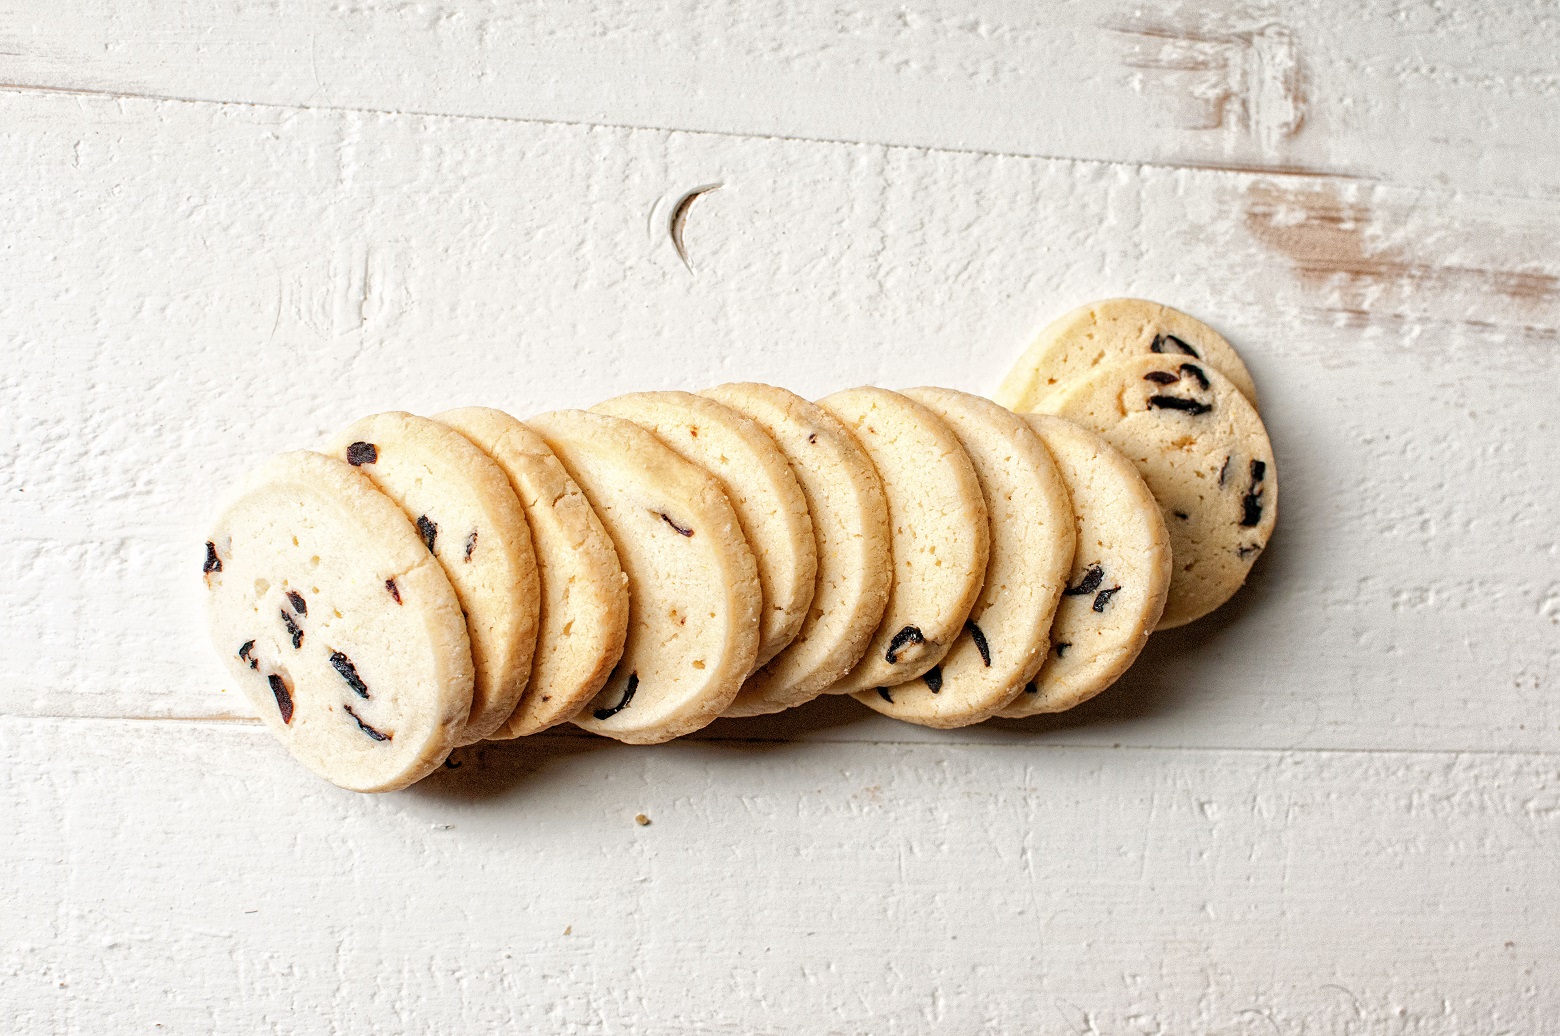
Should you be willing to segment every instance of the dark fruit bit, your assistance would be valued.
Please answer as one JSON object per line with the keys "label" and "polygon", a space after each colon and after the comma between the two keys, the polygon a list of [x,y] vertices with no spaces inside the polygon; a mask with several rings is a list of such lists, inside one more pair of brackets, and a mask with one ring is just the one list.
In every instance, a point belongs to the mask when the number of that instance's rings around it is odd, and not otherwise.
{"label": "dark fruit bit", "polygon": [[390,578],[385,581],[385,587],[397,604],[403,604],[402,600],[395,578]]}
{"label": "dark fruit bit", "polygon": [[810,444],[816,444],[817,440],[817,436],[816,433],[810,433],[807,441]]}
{"label": "dark fruit bit", "polygon": [[943,676],[940,666],[934,666],[924,674],[923,679],[933,694],[939,693],[942,688],[943,682]]}
{"label": "dark fruit bit", "polygon": [[206,554],[203,566],[203,574],[208,574],[222,571],[222,563],[216,552],[215,546],[212,541],[206,541]]}
{"label": "dark fruit bit", "polygon": [[1148,403],[1151,408],[1156,408],[1182,411],[1195,415],[1203,414],[1212,410],[1212,405],[1180,397],[1161,395],[1154,395],[1148,398]]}
{"label": "dark fruit bit", "polygon": [[1067,649],[1072,646],[1071,642],[1057,642],[1054,646],[1055,652],[1058,658],[1060,658],[1064,656]]}
{"label": "dark fruit bit", "polygon": [[1029,681],[1024,688],[1024,693],[1033,694],[1038,693],[1038,687],[1034,681]]}
{"label": "dark fruit bit", "polygon": [[1064,588],[1063,596],[1080,596],[1093,593],[1099,588],[1103,580],[1103,568],[1098,564],[1092,564],[1085,571],[1078,584],[1072,587]]}
{"label": "dark fruit bit", "polygon": [[1151,351],[1155,353],[1163,353],[1167,351],[1166,346],[1174,347],[1171,351],[1177,351],[1201,360],[1200,355],[1188,343],[1176,336],[1168,334],[1163,334],[1156,337],[1151,346]]}
{"label": "dark fruit bit", "polygon": [[888,688],[880,687],[875,689],[880,697],[886,702],[892,704],[894,703]]}
{"label": "dark fruit bit", "polygon": [[1092,610],[1097,613],[1103,613],[1110,600],[1122,587],[1119,585],[1099,591],[1093,602]]}
{"label": "dark fruit bit", "polygon": [[470,563],[478,538],[478,532],[473,530],[466,540],[464,552],[464,561]]}
{"label": "dark fruit bit", "polygon": [[665,513],[658,513],[662,520],[676,532],[685,537],[692,537],[695,531],[692,528],[684,527],[678,524]]}
{"label": "dark fruit bit", "polygon": [[356,713],[349,704],[343,704],[343,708],[353,719],[362,731],[375,741],[383,742],[392,740],[392,735],[384,733],[365,723]]}
{"label": "dark fruit bit", "polygon": [[1262,483],[1265,477],[1266,463],[1260,460],[1252,460],[1250,468],[1252,483],[1250,488],[1243,499],[1243,515],[1240,523],[1242,527],[1254,527],[1261,523],[1262,515],[1261,497],[1263,490]]}
{"label": "dark fruit bit", "polygon": [[369,691],[357,672],[353,663],[343,652],[333,651],[329,659],[331,665],[342,677],[357,695],[364,699],[370,699]]}
{"label": "dark fruit bit", "polygon": [[294,709],[293,702],[290,691],[282,677],[278,674],[273,673],[268,676],[268,682],[276,701],[281,717],[285,724],[290,724]]}
{"label": "dark fruit bit", "polygon": [[1160,385],[1175,384],[1180,378],[1175,374],[1169,372],[1155,370],[1144,375],[1144,379]]}
{"label": "dark fruit bit", "polygon": [[1220,470],[1218,478],[1218,484],[1221,489],[1225,486],[1231,457],[1227,456]]}
{"label": "dark fruit bit", "polygon": [[1261,487],[1255,486],[1243,497],[1243,513],[1240,525],[1248,528],[1255,527],[1260,524],[1262,518]]}
{"label": "dark fruit bit", "polygon": [[279,614],[290,637],[294,648],[299,649],[304,638],[304,633],[289,614],[284,610],[279,610]]}
{"label": "dark fruit bit", "polygon": [[444,766],[449,769],[458,769],[463,763],[447,757],[445,761]]}
{"label": "dark fruit bit", "polygon": [[631,673],[628,678],[622,698],[618,704],[609,708],[596,709],[593,714],[597,720],[607,720],[629,706],[637,689],[639,681],[636,673]]}
{"label": "dark fruit bit", "polygon": [[257,659],[253,658],[250,653],[254,646],[255,640],[248,640],[240,648],[238,652],[238,657],[248,663],[251,669],[257,669]]}
{"label": "dark fruit bit", "polygon": [[991,657],[988,642],[983,632],[973,620],[967,620],[964,627],[970,634],[982,659],[984,666],[989,668],[991,664]]}
{"label": "dark fruit bit", "polygon": [[885,654],[885,659],[888,663],[895,664],[898,660],[898,653],[909,644],[925,644],[925,638],[918,627],[911,625],[907,625],[895,634],[891,640]]}
{"label": "dark fruit bit", "polygon": [[1181,520],[1189,520],[1189,513],[1182,511],[1176,510],[1172,512],[1175,517]]}
{"label": "dark fruit bit", "polygon": [[295,591],[288,591],[286,594],[295,612],[301,615],[307,616],[307,606],[306,601],[302,595]]}
{"label": "dark fruit bit", "polygon": [[364,464],[373,464],[377,462],[377,447],[371,443],[358,441],[349,445],[346,452],[346,458],[349,464],[356,466],[360,466]]}
{"label": "dark fruit bit", "polygon": [[1206,390],[1210,387],[1210,383],[1206,375],[1202,369],[1195,365],[1187,363],[1182,363],[1179,368],[1182,374],[1189,374],[1197,380],[1202,388]]}
{"label": "dark fruit bit", "polygon": [[416,526],[428,550],[433,553],[438,530],[438,526],[425,515],[420,515],[416,521]]}

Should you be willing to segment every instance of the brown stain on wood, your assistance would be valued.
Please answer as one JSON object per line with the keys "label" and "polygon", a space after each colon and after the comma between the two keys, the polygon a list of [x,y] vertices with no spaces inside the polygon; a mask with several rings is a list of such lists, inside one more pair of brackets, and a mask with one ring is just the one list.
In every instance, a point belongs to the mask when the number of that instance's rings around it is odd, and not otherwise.
{"label": "brown stain on wood", "polygon": [[1124,65],[1151,75],[1152,81],[1174,97],[1183,125],[1188,129],[1241,131],[1250,134],[1269,150],[1299,133],[1305,122],[1309,85],[1296,34],[1287,26],[1249,11],[1238,10],[1225,16],[1201,12],[1180,16],[1136,14],[1103,22],[1102,27],[1123,37],[1127,42]]}
{"label": "brown stain on wood", "polygon": [[1335,288],[1341,296],[1340,312],[1365,313],[1371,293],[1378,288],[1426,289],[1494,294],[1525,305],[1537,305],[1560,296],[1560,276],[1541,272],[1443,264],[1414,259],[1399,247],[1373,244],[1370,239],[1380,220],[1367,203],[1346,198],[1338,186],[1288,187],[1262,180],[1247,189],[1243,215],[1247,229],[1261,245],[1286,257],[1303,283],[1314,288]]}

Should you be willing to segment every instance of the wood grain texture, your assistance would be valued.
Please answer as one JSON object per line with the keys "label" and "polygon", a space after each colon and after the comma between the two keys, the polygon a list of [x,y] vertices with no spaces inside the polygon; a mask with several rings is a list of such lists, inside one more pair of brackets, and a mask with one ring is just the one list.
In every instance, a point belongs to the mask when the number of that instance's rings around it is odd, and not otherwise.
{"label": "wood grain texture", "polygon": [[929,1032],[1388,1034],[1542,1032],[1553,1017],[1560,937],[1545,890],[1560,882],[1560,813],[1552,756],[1367,753],[1182,752],[915,745],[717,745],[681,741],[652,750],[549,737],[461,751],[462,766],[394,797],[352,796],[303,773],[263,731],[235,727],[0,719],[0,816],[11,835],[0,844],[0,869],[31,891],[10,905],[0,956],[0,1018],[11,1032],[465,1032],[498,1028],[581,1033],[914,1033]]}
{"label": "wood grain texture", "polygon": [[[1338,181],[648,131],[9,93],[0,95],[0,175],[13,191],[9,247],[0,252],[0,323],[12,355],[3,377],[0,531],[9,543],[0,600],[16,634],[5,643],[9,715],[221,717],[239,710],[198,631],[196,589],[204,526],[220,494],[263,455],[312,444],[364,412],[490,403],[522,416],[642,389],[699,387],[739,378],[781,383],[815,397],[851,384],[937,384],[989,392],[1035,328],[1087,298],[1136,293],[1203,315],[1241,348],[1256,375],[1285,483],[1285,508],[1273,546],[1236,602],[1205,624],[1157,638],[1126,685],[1071,717],[937,738],[1045,737],[1092,744],[1552,751],[1559,747],[1560,548],[1552,518],[1560,503],[1552,455],[1560,206]],[[817,728],[811,736],[921,738],[890,722],[826,713],[774,729]],[[667,234],[668,210],[689,186],[722,181],[688,213],[686,269]]]}
{"label": "wood grain texture", "polygon": [[473,0],[299,4],[267,0],[59,0],[47,3],[0,3],[0,82],[33,87],[295,106],[550,120],[900,144],[1044,156],[1223,167],[1298,168],[1420,186],[1552,195],[1560,183],[1554,162],[1532,161],[1535,142],[1548,138],[1560,110],[1556,73],[1543,59],[1560,45],[1560,21],[1552,4],[1404,4],[1394,0],[1218,0],[1200,4],[1146,5],[1119,0],[1034,4],[1008,0],[868,0],[843,7],[782,1],[767,4],[605,1],[509,5]]}

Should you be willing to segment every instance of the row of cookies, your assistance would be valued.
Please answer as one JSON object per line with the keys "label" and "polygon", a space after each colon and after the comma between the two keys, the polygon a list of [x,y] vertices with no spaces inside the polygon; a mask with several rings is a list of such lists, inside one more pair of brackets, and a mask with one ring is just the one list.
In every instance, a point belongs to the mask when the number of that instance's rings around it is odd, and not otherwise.
{"label": "row of cookies", "polygon": [[213,638],[269,725],[305,764],[344,787],[385,791],[422,777],[456,744],[524,735],[566,720],[626,742],[663,742],[725,715],[758,715],[844,691],[894,717],[938,727],[1068,708],[1106,687],[1132,662],[1173,591],[1166,524],[1137,470],[1098,435],[1062,418],[1018,415],[983,399],[948,390],[849,389],[814,404],[770,385],[729,385],[700,394],[645,393],[522,421],[478,407],[425,418],[381,413],[345,429],[323,452],[277,457],[249,480],[205,547]]}

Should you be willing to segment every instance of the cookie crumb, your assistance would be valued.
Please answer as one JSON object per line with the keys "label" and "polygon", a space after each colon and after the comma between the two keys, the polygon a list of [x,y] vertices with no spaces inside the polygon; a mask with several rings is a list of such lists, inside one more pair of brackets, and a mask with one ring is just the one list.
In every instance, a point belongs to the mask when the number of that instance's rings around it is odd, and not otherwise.
{"label": "cookie crumb", "polygon": [[640,826],[649,826],[651,822],[647,815],[639,812],[634,818],[636,824]]}

